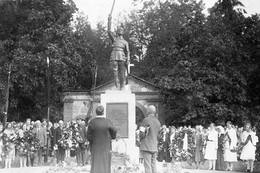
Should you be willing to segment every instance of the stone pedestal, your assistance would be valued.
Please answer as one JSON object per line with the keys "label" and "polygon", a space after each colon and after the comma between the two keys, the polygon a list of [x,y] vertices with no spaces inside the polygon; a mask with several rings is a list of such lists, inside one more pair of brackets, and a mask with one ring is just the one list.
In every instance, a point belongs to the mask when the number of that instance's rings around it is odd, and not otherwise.
{"label": "stone pedestal", "polygon": [[135,118],[136,106],[136,101],[135,94],[131,93],[131,91],[129,90],[126,90],[122,91],[106,91],[106,93],[105,94],[101,94],[101,105],[103,105],[105,110],[104,115],[112,121],[114,125],[118,130],[117,135],[118,133],[118,139],[117,141],[113,141],[112,146],[113,144],[113,149],[118,151],[119,152],[127,154],[131,160],[131,161],[136,162],[138,161],[138,157],[139,153],[138,147],[136,147],[136,140],[135,136],[136,126]]}

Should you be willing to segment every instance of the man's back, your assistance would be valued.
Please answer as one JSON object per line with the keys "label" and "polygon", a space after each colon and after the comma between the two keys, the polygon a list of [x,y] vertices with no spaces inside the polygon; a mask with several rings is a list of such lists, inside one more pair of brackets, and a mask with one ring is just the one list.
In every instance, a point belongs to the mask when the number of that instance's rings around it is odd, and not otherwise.
{"label": "man's back", "polygon": [[142,151],[144,151],[157,152],[158,148],[158,136],[160,129],[161,124],[160,123],[158,119],[152,115],[150,115],[143,120],[142,125],[142,126],[146,127],[150,127],[149,130],[148,134],[145,138],[141,140],[140,149]]}
{"label": "man's back", "polygon": [[91,145],[91,147],[93,146],[97,146],[101,147],[96,149],[107,149],[111,148],[111,139],[114,139],[116,136],[116,132],[113,127],[111,121],[105,118],[96,118],[92,120],[91,120],[89,124],[87,133],[87,137]]}
{"label": "man's back", "polygon": [[57,144],[58,142],[62,137],[62,132],[61,127],[57,127],[54,131],[54,144]]}

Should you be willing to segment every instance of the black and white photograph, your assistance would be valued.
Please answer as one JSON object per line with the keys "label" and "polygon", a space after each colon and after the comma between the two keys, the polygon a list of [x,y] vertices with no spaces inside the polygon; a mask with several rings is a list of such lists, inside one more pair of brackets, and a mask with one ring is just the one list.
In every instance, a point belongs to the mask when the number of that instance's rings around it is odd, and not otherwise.
{"label": "black and white photograph", "polygon": [[0,0],[0,173],[248,173],[260,173],[260,0]]}

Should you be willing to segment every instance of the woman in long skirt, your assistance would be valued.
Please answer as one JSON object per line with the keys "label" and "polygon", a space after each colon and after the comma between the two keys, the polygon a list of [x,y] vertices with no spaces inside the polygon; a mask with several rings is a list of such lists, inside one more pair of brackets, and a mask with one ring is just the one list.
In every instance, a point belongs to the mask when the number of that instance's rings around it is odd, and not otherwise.
{"label": "woman in long skirt", "polygon": [[228,171],[232,171],[233,167],[233,162],[237,162],[237,150],[236,152],[237,144],[237,135],[236,131],[232,126],[231,122],[229,121],[226,123],[227,127],[225,136],[224,151],[224,161],[226,162],[227,168],[226,170]]}
{"label": "woman in long skirt", "polygon": [[255,155],[256,149],[256,145],[258,141],[258,137],[257,137],[255,132],[252,131],[251,125],[250,123],[246,123],[245,128],[242,134],[242,142],[244,146],[241,153],[240,158],[242,160],[246,161],[247,165],[247,172],[253,172],[254,166]]}
{"label": "woman in long skirt", "polygon": [[195,151],[195,155],[196,169],[199,169],[200,164],[203,160],[203,142],[202,137],[203,139],[202,134],[202,127],[200,126],[196,126],[195,141],[195,147],[196,145]]}
{"label": "woman in long skirt", "polygon": [[205,159],[209,161],[209,170],[215,170],[215,168],[217,157],[218,141],[218,134],[216,130],[215,129],[215,124],[213,123],[211,123],[209,129],[207,137],[206,149],[205,150]]}
{"label": "woman in long skirt", "polygon": [[224,161],[224,145],[225,131],[223,127],[222,126],[218,126],[217,128],[218,134],[218,144],[217,157],[216,166],[216,170],[223,171],[225,166]]}

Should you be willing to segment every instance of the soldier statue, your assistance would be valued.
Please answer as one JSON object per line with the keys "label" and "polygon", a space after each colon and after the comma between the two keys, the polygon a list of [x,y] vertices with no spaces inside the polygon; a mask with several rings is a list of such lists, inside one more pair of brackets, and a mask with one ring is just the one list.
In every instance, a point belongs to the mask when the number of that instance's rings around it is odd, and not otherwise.
{"label": "soldier statue", "polygon": [[123,33],[122,29],[117,29],[116,34],[117,35],[113,35],[113,34],[111,31],[111,23],[112,17],[113,16],[109,15],[108,20],[108,33],[109,37],[112,41],[112,52],[110,57],[111,65],[112,69],[113,69],[115,84],[116,88],[120,88],[120,90],[124,89],[126,82],[126,73],[128,66],[130,62],[130,55],[128,43],[123,37]]}

